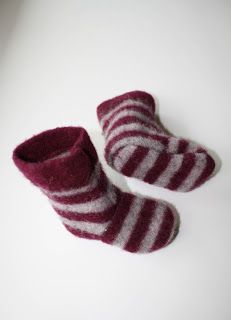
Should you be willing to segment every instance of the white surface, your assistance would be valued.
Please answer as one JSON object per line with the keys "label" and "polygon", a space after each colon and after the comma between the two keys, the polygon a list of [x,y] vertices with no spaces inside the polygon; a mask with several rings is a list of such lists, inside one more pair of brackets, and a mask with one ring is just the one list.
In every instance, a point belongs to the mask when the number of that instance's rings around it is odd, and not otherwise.
{"label": "white surface", "polygon": [[[1,185],[0,264],[0,320],[63,320],[118,319],[199,320],[231,320],[230,293],[231,244],[230,165],[231,160],[230,93],[231,56],[230,32],[231,28],[230,1],[126,1],[69,1],[19,1],[6,1],[1,11],[3,27],[2,33],[4,47],[1,56],[0,134],[1,152],[0,181]],[[181,228],[178,237],[169,247],[149,255],[133,255],[97,242],[78,239],[65,231],[43,195],[22,177],[11,161],[11,154],[14,147],[30,136],[43,130],[57,126],[80,125],[88,129],[102,160],[103,142],[96,116],[96,106],[103,100],[133,89],[147,90],[157,98],[161,120],[174,134],[193,139],[216,151],[222,161],[221,171],[206,184],[195,191],[185,194],[171,192],[129,181],[129,185],[133,190],[167,200],[177,207],[181,218]],[[113,182],[127,189],[124,177],[114,172],[104,165]]]}

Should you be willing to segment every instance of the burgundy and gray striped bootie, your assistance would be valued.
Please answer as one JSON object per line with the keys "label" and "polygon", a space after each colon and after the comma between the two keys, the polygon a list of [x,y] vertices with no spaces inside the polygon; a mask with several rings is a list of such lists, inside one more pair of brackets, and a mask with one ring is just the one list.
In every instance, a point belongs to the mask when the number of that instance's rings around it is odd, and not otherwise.
{"label": "burgundy and gray striped bootie", "polygon": [[146,92],[138,91],[132,91],[106,101],[99,105],[97,111],[98,118],[106,141],[105,156],[107,163],[116,170],[127,176],[140,179],[147,183],[178,191],[189,191],[199,186],[207,180],[214,170],[215,165],[214,161],[205,149],[199,145],[188,140],[169,135],[159,124],[155,117],[155,103],[153,97]]}
{"label": "burgundy and gray striped bootie", "polygon": [[[50,199],[51,204],[65,226],[70,232],[79,237],[100,240],[106,243],[118,246],[125,250],[132,252],[150,252],[162,248],[171,242],[177,233],[179,220],[177,213],[164,202],[138,197],[121,191],[110,182],[105,175],[99,162],[96,151],[87,133],[83,128],[75,127],[66,127],[45,131],[35,136],[21,144],[14,150],[13,159],[19,170]],[[150,111],[144,111],[148,115],[153,107],[153,99],[143,93],[142,108]],[[134,101],[141,105],[140,94],[138,103],[137,93],[132,95]],[[103,111],[112,111],[105,107],[99,107],[99,115],[103,114]],[[128,104],[128,98],[124,100],[116,100],[121,104]],[[118,108],[117,103],[115,108],[113,103],[113,114]],[[161,143],[153,141],[159,147],[163,148]],[[131,144],[134,153],[136,144]],[[109,113],[104,118],[106,124]],[[123,108],[124,111],[129,112],[129,110]],[[151,143],[152,139],[147,140]]]}

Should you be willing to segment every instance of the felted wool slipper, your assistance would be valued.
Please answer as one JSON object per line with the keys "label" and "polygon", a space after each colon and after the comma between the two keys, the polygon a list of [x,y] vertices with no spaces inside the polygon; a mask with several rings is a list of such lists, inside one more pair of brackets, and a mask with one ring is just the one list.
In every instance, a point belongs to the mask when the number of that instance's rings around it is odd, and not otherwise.
{"label": "felted wool slipper", "polygon": [[204,183],[214,171],[215,163],[213,159],[204,148],[197,144],[186,139],[175,137],[166,132],[158,122],[155,116],[155,103],[153,98],[150,94],[140,91],[129,92],[106,101],[100,104],[97,109],[97,114],[105,139],[106,144],[105,149],[105,159],[110,166],[119,172],[129,177],[134,177],[151,184],[177,191],[190,191]]}
{"label": "felted wool slipper", "polygon": [[177,213],[163,201],[148,199],[122,192],[108,180],[99,162],[96,151],[86,131],[79,127],[65,127],[46,131],[39,134],[20,144],[13,152],[13,160],[20,171],[49,198],[52,206],[59,216],[66,229],[78,237],[90,239],[100,240],[106,243],[118,246],[123,249],[132,252],[147,253],[162,248],[172,241],[178,230],[179,222]]}

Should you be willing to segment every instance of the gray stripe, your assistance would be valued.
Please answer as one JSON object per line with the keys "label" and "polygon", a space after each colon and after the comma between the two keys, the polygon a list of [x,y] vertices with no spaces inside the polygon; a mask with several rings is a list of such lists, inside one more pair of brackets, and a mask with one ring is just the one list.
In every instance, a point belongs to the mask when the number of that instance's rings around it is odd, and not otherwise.
{"label": "gray stripe", "polygon": [[81,214],[83,214],[101,212],[111,207],[115,204],[117,199],[114,187],[115,186],[109,185],[109,187],[106,193],[105,193],[100,197],[94,200],[82,203],[74,204],[65,204],[52,200],[50,200],[52,206],[57,209],[60,210],[67,212],[73,212]]}
{"label": "gray stripe", "polygon": [[139,147],[130,145],[120,150],[116,157],[115,156],[114,165],[115,169],[119,170],[120,171],[124,165],[130,158],[133,155],[134,151]]}
{"label": "gray stripe", "polygon": [[195,164],[190,173],[178,188],[177,190],[180,191],[189,191],[199,177],[201,175],[207,164],[207,155],[203,153],[200,153],[196,154],[196,160]]}
{"label": "gray stripe", "polygon": [[147,172],[153,167],[159,155],[159,153],[154,151],[155,150],[149,150],[149,151],[145,157],[141,162],[134,172],[133,175],[133,176],[137,178],[142,179],[146,176]]}
{"label": "gray stripe", "polygon": [[158,152],[160,152],[164,150],[164,146],[161,142],[147,138],[136,136],[130,136],[132,137],[121,138],[120,140],[113,144],[110,151],[110,155],[112,155],[120,148],[124,147],[128,145],[133,145],[140,146],[148,148],[153,149]]}
{"label": "gray stripe", "polygon": [[149,252],[154,244],[155,242],[159,231],[163,220],[165,215],[166,206],[161,203],[157,203],[157,207],[154,213],[153,214],[148,230],[145,236],[141,242],[139,249],[139,252]]}
{"label": "gray stripe", "polygon": [[178,150],[179,142],[179,138],[173,137],[169,137],[168,147],[167,152],[172,153],[176,153]]}
{"label": "gray stripe", "polygon": [[111,142],[110,141],[118,135],[124,132],[134,131],[138,131],[144,133],[151,134],[149,135],[154,135],[158,133],[154,128],[152,129],[149,128],[137,123],[132,123],[132,122],[130,123],[125,125],[123,124],[120,125],[114,129],[110,133],[106,138],[106,142],[107,144]]}
{"label": "gray stripe", "polygon": [[150,111],[151,107],[147,105],[141,101],[137,100],[127,99],[125,100],[119,104],[113,107],[113,109],[101,118],[100,123],[101,126],[103,127],[105,123],[112,115],[117,113],[119,109],[128,106],[138,106],[144,109],[145,110]]}
{"label": "gray stripe", "polygon": [[110,130],[115,123],[116,122],[121,119],[127,116],[132,116],[142,121],[147,123],[148,124],[153,125],[154,123],[153,119],[151,119],[148,117],[137,111],[132,111],[134,110],[128,111],[129,110],[124,110],[122,111],[117,113],[106,129],[104,130],[104,134],[107,138],[107,134],[108,135]]}
{"label": "gray stripe", "polygon": [[144,204],[145,199],[140,199],[142,198],[135,197],[133,200],[126,218],[125,219],[121,229],[115,240],[114,240],[113,244],[122,248],[124,248],[129,240],[130,236],[131,236],[134,229],[136,223],[141,213],[141,210]]}
{"label": "gray stripe", "polygon": [[183,158],[183,156],[181,155],[173,155],[167,167],[158,178],[155,182],[155,185],[166,187],[169,183],[171,179],[174,175],[180,168],[182,164]]}
{"label": "gray stripe", "polygon": [[188,146],[186,152],[190,152],[193,153],[197,152],[197,151],[200,147],[197,143],[190,141],[188,144]]}

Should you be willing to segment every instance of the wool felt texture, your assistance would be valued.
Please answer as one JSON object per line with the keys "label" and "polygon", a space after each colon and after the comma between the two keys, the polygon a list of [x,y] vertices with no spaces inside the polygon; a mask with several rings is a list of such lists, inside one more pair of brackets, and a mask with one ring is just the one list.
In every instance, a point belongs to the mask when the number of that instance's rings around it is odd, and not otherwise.
{"label": "wool felt texture", "polygon": [[130,252],[147,253],[164,247],[174,239],[178,230],[179,222],[177,212],[164,202],[135,196],[121,191],[108,180],[99,162],[96,151],[86,131],[79,127],[64,127],[46,131],[34,136],[16,147],[13,153],[13,160],[20,171],[48,197],[52,206],[59,216],[66,229],[78,237],[99,240],[119,247]]}
{"label": "wool felt texture", "polygon": [[159,122],[155,113],[155,102],[153,97],[148,93],[141,91],[132,91],[106,101],[100,104],[97,109],[97,116],[102,129],[106,144],[105,149],[105,159],[110,166],[119,172],[129,177],[134,177],[148,183],[169,189],[184,192],[192,190],[205,182],[215,169],[215,162],[205,149],[199,145],[186,139],[181,138],[170,135]]}

